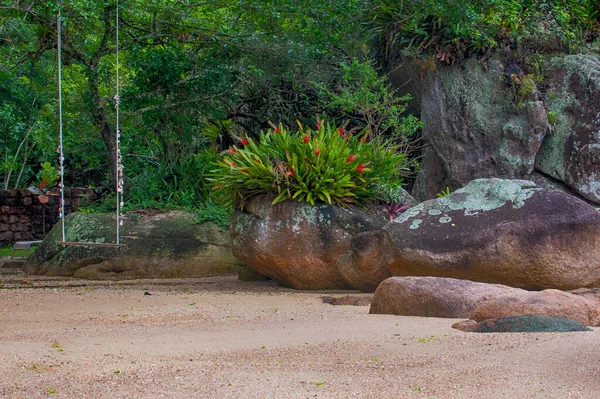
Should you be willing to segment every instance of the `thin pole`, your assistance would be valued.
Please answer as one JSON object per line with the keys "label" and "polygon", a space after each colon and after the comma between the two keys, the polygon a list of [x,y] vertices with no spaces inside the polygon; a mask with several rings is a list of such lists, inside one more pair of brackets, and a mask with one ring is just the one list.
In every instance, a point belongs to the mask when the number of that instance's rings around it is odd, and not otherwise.
{"label": "thin pole", "polygon": [[65,241],[65,209],[64,190],[65,192],[64,183],[64,164],[63,141],[63,129],[62,106],[62,69],[61,50],[62,52],[61,44],[62,40],[61,19],[60,10],[57,15],[57,44],[58,76],[58,86],[59,108],[59,162],[60,180],[59,184],[60,192],[60,201],[59,214],[62,225],[62,241]]}
{"label": "thin pole", "polygon": [[116,137],[116,143],[115,147],[116,153],[116,174],[115,178],[116,182],[116,244],[120,244],[121,211],[121,198],[123,189],[122,176],[122,172],[120,146],[119,113],[119,104],[120,100],[119,93],[119,5],[118,0],[116,0],[116,94],[115,98],[116,118],[116,127],[115,131]]}

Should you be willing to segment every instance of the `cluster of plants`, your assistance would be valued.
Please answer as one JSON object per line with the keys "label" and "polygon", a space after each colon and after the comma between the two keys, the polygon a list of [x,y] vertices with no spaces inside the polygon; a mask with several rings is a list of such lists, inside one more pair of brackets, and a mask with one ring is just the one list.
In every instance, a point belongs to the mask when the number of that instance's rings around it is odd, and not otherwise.
{"label": "cluster of plants", "polygon": [[377,0],[369,14],[367,25],[389,51],[391,46],[397,46],[413,54],[431,56],[442,62],[451,63],[471,53],[484,53],[503,46],[513,46],[520,43],[535,49],[558,51],[562,50],[575,51],[597,40],[600,35],[600,3],[596,0],[474,0],[467,1],[447,0],[419,1],[415,0]]}
{"label": "cluster of plants", "polygon": [[409,170],[409,162],[405,153],[399,152],[393,141],[374,136],[367,130],[349,130],[319,119],[315,129],[300,124],[296,133],[280,125],[261,133],[259,139],[239,138],[238,145],[230,147],[222,161],[218,162],[211,178],[213,186],[221,193],[227,202],[240,207],[250,198],[259,194],[272,193],[274,204],[290,199],[311,204],[318,202],[348,206],[354,204],[365,204],[371,201],[384,198],[392,187],[398,187]]}

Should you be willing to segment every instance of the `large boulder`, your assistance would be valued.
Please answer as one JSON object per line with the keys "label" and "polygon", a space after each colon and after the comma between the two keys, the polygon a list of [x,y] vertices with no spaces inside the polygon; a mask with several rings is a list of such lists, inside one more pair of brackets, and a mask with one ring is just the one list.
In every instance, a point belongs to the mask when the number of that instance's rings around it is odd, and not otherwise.
{"label": "large boulder", "polygon": [[350,209],[322,204],[313,205],[291,201],[287,201],[271,206],[272,196],[263,195],[252,198],[245,206],[243,211],[236,211],[232,218],[230,230],[235,256],[261,274],[267,276],[283,285],[299,289],[341,289],[354,288],[374,290],[377,285],[390,275],[382,264],[371,265],[367,268],[338,267],[338,257],[350,252],[351,238],[360,233],[379,229],[387,222],[385,217],[367,213],[358,207]]}
{"label": "large boulder", "polygon": [[[127,219],[121,231],[122,247],[114,248],[87,246],[63,246],[59,244],[61,240],[61,227],[58,223],[47,236],[37,250],[28,259],[23,270],[30,274],[54,276],[70,276],[91,279],[112,279],[154,277],[159,278],[196,277],[236,273],[242,264],[233,256],[228,232],[211,223],[198,224],[196,214],[178,211],[174,211],[164,214],[150,215]],[[66,217],[66,241],[83,242],[106,243],[114,242],[116,226],[114,215],[73,213]]]}
{"label": "large boulder", "polygon": [[353,257],[371,264],[384,263],[393,276],[437,276],[500,284],[527,289],[557,288],[565,290],[600,286],[600,214],[591,206],[575,197],[559,191],[543,190],[530,181],[491,179],[479,179],[447,196],[422,203],[410,209],[376,233],[367,233],[354,237],[352,245],[354,252],[366,247],[365,254],[357,253]]}
{"label": "large boulder", "polygon": [[539,292],[518,291],[495,297],[478,304],[469,317],[478,322],[491,319],[532,314],[572,319],[584,325],[595,326],[600,326],[600,302],[588,299],[582,296],[555,290],[546,290]]}
{"label": "large boulder", "polygon": [[427,277],[391,277],[382,282],[376,289],[370,310],[370,314],[388,314],[408,316],[438,317],[447,318],[459,318],[468,317],[480,302],[485,301],[494,297],[524,290],[501,285],[489,284],[449,278]]}
{"label": "large boulder", "polygon": [[596,203],[600,203],[600,56],[582,55],[553,58],[549,72],[548,90],[552,95],[548,102],[548,110],[554,118],[554,133],[545,139],[536,159],[536,169],[568,185],[585,198]]}
{"label": "large boulder", "polygon": [[473,179],[493,177],[530,180],[536,172],[562,183],[582,197],[600,204],[600,86],[600,55],[547,55],[533,67],[525,62],[505,61],[501,56],[493,56],[486,64],[474,57],[452,66],[438,64],[434,70],[418,74],[419,64],[398,55],[393,48],[383,65],[390,73],[391,83],[402,90],[409,79],[416,97],[415,111],[420,112],[424,124],[423,135],[427,144],[421,164],[421,170],[414,185],[413,194],[418,200],[430,199],[447,187],[460,188]]}
{"label": "large boulder", "polygon": [[520,178],[527,177],[533,172],[536,156],[544,137],[551,131],[544,103],[536,98],[526,98],[518,107],[510,89],[505,82],[505,77],[514,66],[506,65],[495,57],[489,61],[487,69],[475,58],[466,60],[462,67],[441,66],[431,73],[425,83],[422,105],[423,136],[430,146],[423,159],[413,194],[420,200],[432,198],[446,187],[459,188],[474,179],[487,177]]}

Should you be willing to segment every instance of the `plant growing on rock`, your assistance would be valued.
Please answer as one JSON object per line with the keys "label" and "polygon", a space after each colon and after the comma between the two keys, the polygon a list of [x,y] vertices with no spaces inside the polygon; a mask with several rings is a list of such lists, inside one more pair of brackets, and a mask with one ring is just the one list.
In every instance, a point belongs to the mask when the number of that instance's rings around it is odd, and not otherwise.
{"label": "plant growing on rock", "polygon": [[260,134],[259,139],[239,138],[239,143],[228,150],[211,175],[211,184],[223,194],[226,202],[239,206],[253,196],[270,193],[274,195],[273,204],[291,199],[312,204],[319,202],[348,206],[355,204],[364,204],[384,197],[386,187],[399,185],[409,169],[406,155],[397,151],[396,147],[391,141],[378,138],[369,140],[365,132],[350,131],[318,120],[316,129],[305,128],[299,123],[299,129],[296,133],[280,125]]}

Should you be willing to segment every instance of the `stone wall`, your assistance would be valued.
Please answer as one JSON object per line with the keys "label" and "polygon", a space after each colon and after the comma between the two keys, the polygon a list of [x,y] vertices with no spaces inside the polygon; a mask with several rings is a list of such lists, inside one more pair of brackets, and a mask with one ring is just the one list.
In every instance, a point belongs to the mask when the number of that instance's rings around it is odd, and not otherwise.
{"label": "stone wall", "polygon": [[[59,211],[60,193],[56,190],[48,190],[44,193],[37,189],[16,189],[12,190],[0,190],[0,245],[12,244],[17,241],[38,240],[43,238],[59,220]],[[94,199],[94,193],[91,189],[75,188],[65,190],[65,209],[67,214],[71,212],[74,207],[90,202]],[[47,203],[43,203],[43,196],[47,197]]]}

